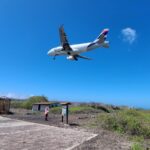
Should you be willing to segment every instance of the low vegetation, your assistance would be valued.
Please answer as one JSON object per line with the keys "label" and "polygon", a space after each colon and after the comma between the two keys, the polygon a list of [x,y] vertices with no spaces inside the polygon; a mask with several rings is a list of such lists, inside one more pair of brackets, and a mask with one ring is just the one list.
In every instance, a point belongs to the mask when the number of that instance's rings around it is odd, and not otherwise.
{"label": "low vegetation", "polygon": [[135,143],[131,146],[131,150],[144,150],[141,144],[139,143]]}
{"label": "low vegetation", "polygon": [[150,143],[148,142],[150,138],[150,111],[146,110],[144,110],[138,109],[140,110],[132,109],[125,108],[123,109],[118,110],[111,112],[113,113],[100,113],[95,120],[95,122],[90,124],[90,127],[95,128],[105,128],[103,129],[114,131],[119,133],[128,135],[129,138],[133,143],[131,150],[143,150],[147,148],[149,149],[149,147]]}
{"label": "low vegetation", "polygon": [[89,106],[97,110],[100,110],[104,112],[109,113],[113,110],[114,110],[118,107],[113,107],[109,105],[105,105],[97,103],[90,103],[86,106]]}
{"label": "low vegetation", "polygon": [[84,105],[86,106],[74,106],[70,108],[69,112],[72,113],[86,113],[95,112],[96,110],[97,109],[90,107],[92,106],[88,106]]}
{"label": "low vegetation", "polygon": [[52,107],[54,108],[50,108],[49,112],[55,114],[61,114],[62,108],[60,107]]}
{"label": "low vegetation", "polygon": [[[83,114],[98,113],[103,112],[109,112],[109,110],[103,106],[98,105],[100,106],[96,105],[98,104],[91,104],[93,105],[89,104],[81,104],[74,106],[70,106],[69,109],[69,113],[72,114],[78,114],[82,113]],[[62,107],[61,106],[59,107],[54,107],[50,109],[50,112],[56,114],[57,114],[61,113],[62,109],[61,111]]]}
{"label": "low vegetation", "polygon": [[141,136],[145,138],[150,138],[150,113],[147,111],[143,111],[132,109],[124,109],[126,110],[122,110],[107,114],[106,113],[100,114],[97,118],[95,122],[95,126],[103,127],[104,128],[110,130],[116,131],[120,133],[125,133],[129,135],[136,136]]}
{"label": "low vegetation", "polygon": [[35,103],[44,102],[48,102],[48,99],[44,96],[33,96],[29,98],[24,100],[12,99],[11,104],[11,108],[21,108],[28,109],[32,109],[32,105]]}
{"label": "low vegetation", "polygon": [[[89,106],[73,106],[69,108],[69,113],[72,114],[89,113],[92,112],[97,112],[97,109],[95,109]],[[50,109],[50,113],[59,114],[61,114],[62,108],[63,107],[54,107]]]}

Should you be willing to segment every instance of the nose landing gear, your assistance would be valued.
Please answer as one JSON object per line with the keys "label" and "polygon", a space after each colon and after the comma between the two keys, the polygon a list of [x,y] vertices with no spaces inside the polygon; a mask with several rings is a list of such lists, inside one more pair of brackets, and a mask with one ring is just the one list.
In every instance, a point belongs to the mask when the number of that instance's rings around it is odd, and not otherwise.
{"label": "nose landing gear", "polygon": [[54,55],[53,60],[55,60],[57,55],[58,54]]}

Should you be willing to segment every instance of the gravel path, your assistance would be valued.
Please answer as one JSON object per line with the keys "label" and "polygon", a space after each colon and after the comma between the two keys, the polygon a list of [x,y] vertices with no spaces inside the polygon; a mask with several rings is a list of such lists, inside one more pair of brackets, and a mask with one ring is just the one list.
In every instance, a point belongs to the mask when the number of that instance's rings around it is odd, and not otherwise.
{"label": "gravel path", "polygon": [[90,133],[83,130],[76,129],[62,128],[46,125],[45,125],[23,121],[1,117],[0,115],[0,149],[3,150],[38,150],[58,150],[56,149],[63,150],[70,150],[78,146],[86,141],[91,139],[97,136],[97,134]]}

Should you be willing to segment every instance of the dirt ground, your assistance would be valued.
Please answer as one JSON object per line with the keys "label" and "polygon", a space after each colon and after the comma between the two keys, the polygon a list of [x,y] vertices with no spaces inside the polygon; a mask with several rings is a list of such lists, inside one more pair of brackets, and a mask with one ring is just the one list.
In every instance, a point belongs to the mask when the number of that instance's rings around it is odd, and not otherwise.
{"label": "dirt ground", "polygon": [[67,124],[61,122],[61,115],[59,114],[49,114],[48,121],[45,121],[44,118],[44,114],[42,113],[34,114],[33,115],[31,111],[25,110],[17,110],[13,109],[15,110],[10,110],[15,114],[11,115],[3,115],[3,116],[15,119],[22,120],[30,122],[36,123],[53,126],[70,130],[70,129],[81,130],[83,129],[93,134],[98,134],[95,137],[87,141],[86,141],[79,145],[71,149],[78,150],[127,150],[131,149],[131,147],[132,143],[128,141],[126,137],[113,132],[102,130],[104,129],[96,129],[88,128],[87,126],[88,122],[92,122],[92,121],[96,116],[97,115],[96,113],[90,114],[70,114],[69,117],[69,125],[65,125]]}

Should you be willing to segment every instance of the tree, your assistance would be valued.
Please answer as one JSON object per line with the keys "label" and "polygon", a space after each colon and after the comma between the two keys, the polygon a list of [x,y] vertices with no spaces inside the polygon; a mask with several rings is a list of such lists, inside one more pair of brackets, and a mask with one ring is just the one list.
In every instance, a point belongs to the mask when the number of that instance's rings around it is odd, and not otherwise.
{"label": "tree", "polygon": [[29,109],[31,109],[33,104],[36,103],[44,102],[48,102],[48,99],[44,96],[31,96],[33,97],[29,97],[27,100],[27,101],[24,102],[24,108]]}

